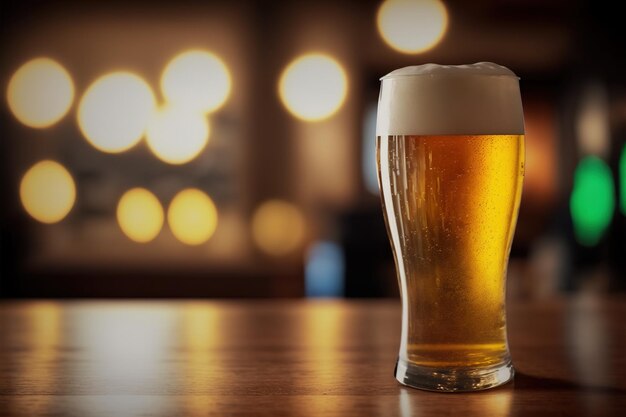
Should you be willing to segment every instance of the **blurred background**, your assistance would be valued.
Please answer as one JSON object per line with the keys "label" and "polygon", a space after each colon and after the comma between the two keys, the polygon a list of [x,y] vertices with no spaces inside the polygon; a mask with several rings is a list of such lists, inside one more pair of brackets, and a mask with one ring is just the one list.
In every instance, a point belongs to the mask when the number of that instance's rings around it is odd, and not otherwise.
{"label": "blurred background", "polygon": [[600,2],[519,0],[437,1],[159,1],[56,2],[28,0],[1,2],[0,79],[4,93],[0,111],[0,295],[8,297],[396,297],[395,271],[380,206],[375,166],[375,116],[380,77],[399,67],[426,63],[455,64],[492,61],[509,67],[520,76],[526,128],[527,159],[524,191],[509,270],[510,297],[540,298],[571,290],[618,291],[626,288],[626,84],[624,75],[626,42],[621,15]]}

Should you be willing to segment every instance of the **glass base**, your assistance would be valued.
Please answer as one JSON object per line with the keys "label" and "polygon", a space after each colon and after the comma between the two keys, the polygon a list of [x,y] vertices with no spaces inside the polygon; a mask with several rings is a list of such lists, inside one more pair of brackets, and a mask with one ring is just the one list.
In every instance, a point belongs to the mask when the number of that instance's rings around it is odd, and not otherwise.
{"label": "glass base", "polygon": [[402,384],[411,387],[424,390],[442,392],[463,392],[483,390],[496,387],[506,383],[512,380],[514,375],[514,369],[510,361],[504,363],[499,365],[485,368],[468,368],[442,369],[419,366],[407,363],[399,359],[394,372],[397,380]]}

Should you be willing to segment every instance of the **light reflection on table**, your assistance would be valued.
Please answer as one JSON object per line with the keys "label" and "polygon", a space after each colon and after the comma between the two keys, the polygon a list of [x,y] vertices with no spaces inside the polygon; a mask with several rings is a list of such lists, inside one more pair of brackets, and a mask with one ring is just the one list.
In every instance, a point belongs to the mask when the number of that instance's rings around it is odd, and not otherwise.
{"label": "light reflection on table", "polygon": [[518,373],[513,384],[481,393],[448,395],[414,390],[397,385],[392,375],[399,333],[399,307],[396,301],[343,302],[339,301],[249,301],[215,302],[193,301],[165,302],[6,302],[0,306],[0,393],[6,401],[0,402],[0,415],[140,416],[265,414],[274,416],[287,415],[391,415],[406,416],[453,413],[501,417],[535,412],[568,415],[610,415],[626,405],[625,359],[626,337],[622,323],[626,307],[624,300],[586,296],[570,299],[511,305],[509,313],[511,349]]}

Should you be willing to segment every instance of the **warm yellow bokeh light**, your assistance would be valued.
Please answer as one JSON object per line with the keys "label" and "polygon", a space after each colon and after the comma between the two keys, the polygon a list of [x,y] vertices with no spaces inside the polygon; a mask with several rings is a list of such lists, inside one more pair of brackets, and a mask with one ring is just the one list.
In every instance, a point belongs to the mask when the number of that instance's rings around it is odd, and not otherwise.
{"label": "warm yellow bokeh light", "polygon": [[27,62],[16,71],[9,81],[7,92],[7,99],[10,110],[21,123],[34,128],[43,128],[51,126],[62,118],[68,111],[73,101],[74,95],[74,85],[68,72],[57,62],[48,58],[37,58]]}
{"label": "warm yellow bokeh light", "polygon": [[161,77],[161,86],[162,92],[167,101],[179,107],[185,107],[192,110],[206,113],[215,111],[223,105],[229,96],[231,88],[231,78],[228,68],[219,57],[212,53],[200,50],[191,50],[174,57],[167,65]]}
{"label": "warm yellow bokeh light", "polygon": [[387,44],[397,51],[408,54],[415,54],[424,52],[432,48],[441,41],[447,29],[448,23],[448,14],[445,6],[440,0],[387,0],[380,6],[377,16],[377,24],[379,32]]}
{"label": "warm yellow bokeh light", "polygon": [[55,161],[44,160],[31,167],[22,178],[20,185],[20,199],[26,211],[37,220],[44,223],[55,223],[65,218],[73,206],[76,198],[76,187],[72,177],[65,167]]}
{"label": "warm yellow bokeh light", "polygon": [[185,189],[177,194],[172,201],[169,207],[167,215],[169,225],[171,230],[177,239],[186,244],[191,245],[199,245],[209,240],[216,230],[218,222],[218,213],[215,205],[211,199],[203,192],[197,189]]}
{"label": "warm yellow bokeh light", "polygon": [[85,138],[95,147],[103,152],[116,153],[124,151],[137,144],[143,136],[156,108],[156,101],[152,90],[145,80],[135,74],[128,72],[116,72],[100,77],[85,92],[79,104],[78,111],[78,123]]}
{"label": "warm yellow bokeh light", "polygon": [[252,233],[254,241],[262,251],[274,256],[280,256],[288,254],[302,245],[305,235],[305,223],[304,216],[297,207],[290,203],[279,200],[270,200],[265,202],[257,208],[253,216],[252,223]]}
{"label": "warm yellow bokeh light", "polygon": [[146,141],[151,151],[162,161],[172,164],[183,164],[192,160],[206,147],[209,137],[209,125],[206,115],[175,106],[166,106],[155,114],[148,126],[146,137]]}
{"label": "warm yellow bokeh light", "polygon": [[120,227],[124,234],[134,241],[141,243],[145,243],[154,239],[161,231],[164,220],[164,214],[162,206],[156,196],[148,190],[141,188],[135,188],[126,192],[119,201],[117,208],[117,220]]}
{"label": "warm yellow bokeh light", "polygon": [[347,95],[347,76],[341,65],[332,57],[321,54],[307,54],[292,61],[284,70],[279,81],[279,95],[286,109],[295,116],[306,121],[318,121],[330,117],[339,110]]}

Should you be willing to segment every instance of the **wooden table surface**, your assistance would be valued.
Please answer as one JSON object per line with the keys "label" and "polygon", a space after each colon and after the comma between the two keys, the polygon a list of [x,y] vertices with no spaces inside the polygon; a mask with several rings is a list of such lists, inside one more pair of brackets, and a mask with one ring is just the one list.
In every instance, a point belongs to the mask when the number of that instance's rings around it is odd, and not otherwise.
{"label": "wooden table surface", "polygon": [[419,416],[438,415],[521,416],[626,415],[626,299],[579,296],[575,298],[509,304],[509,338],[517,374],[514,382],[493,390],[476,393],[449,394],[425,392],[399,386],[392,375],[399,339],[400,309],[397,301],[174,301],[129,301],[5,302],[0,305],[0,415],[17,416],[222,416],[258,415],[277,416]]}

